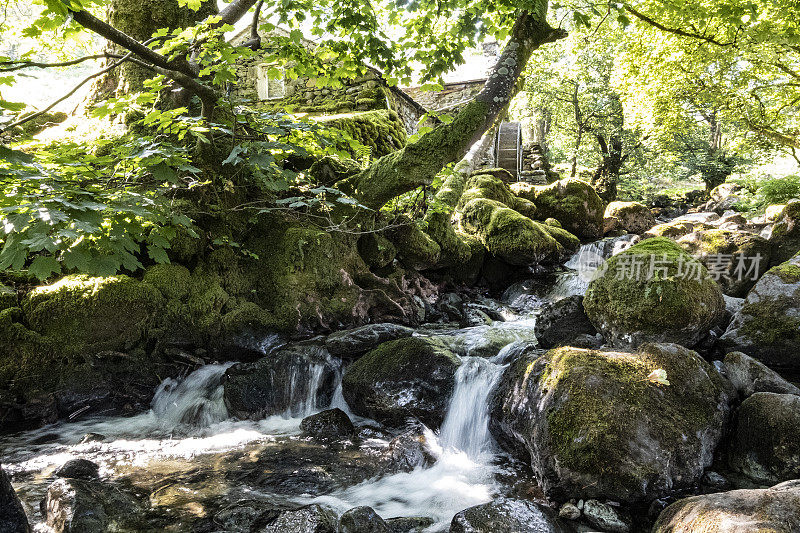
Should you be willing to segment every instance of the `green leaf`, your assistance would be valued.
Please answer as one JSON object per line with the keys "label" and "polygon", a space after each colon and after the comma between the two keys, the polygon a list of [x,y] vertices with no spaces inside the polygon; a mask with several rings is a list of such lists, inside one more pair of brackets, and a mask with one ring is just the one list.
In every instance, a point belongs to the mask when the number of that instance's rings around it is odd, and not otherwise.
{"label": "green leaf", "polygon": [[149,257],[155,261],[160,264],[169,263],[170,261],[167,253],[162,247],[157,245],[152,244],[147,246],[148,253]]}
{"label": "green leaf", "polygon": [[61,265],[55,258],[49,255],[45,255],[43,256],[37,256],[31,263],[28,269],[30,273],[37,277],[40,281],[44,281],[53,275],[61,272]]}

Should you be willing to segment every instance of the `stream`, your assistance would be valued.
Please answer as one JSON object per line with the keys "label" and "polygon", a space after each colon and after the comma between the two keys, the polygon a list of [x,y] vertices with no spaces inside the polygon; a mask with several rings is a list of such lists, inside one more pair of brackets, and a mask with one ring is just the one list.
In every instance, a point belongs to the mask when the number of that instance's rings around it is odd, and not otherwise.
{"label": "stream", "polygon": [[[356,506],[370,505],[382,518],[423,516],[434,520],[425,531],[446,531],[453,516],[461,510],[525,488],[515,487],[515,468],[496,446],[488,429],[489,413],[488,398],[520,341],[533,341],[536,315],[543,304],[585,292],[591,277],[586,265],[624,250],[630,239],[614,239],[584,245],[560,272],[550,275],[546,283],[539,278],[513,285],[493,304],[505,320],[467,328],[422,326],[414,335],[443,337],[461,359],[452,396],[440,431],[424,430],[426,446],[435,460],[407,471],[381,471],[375,458],[385,451],[394,435],[373,421],[356,416],[350,412],[341,392],[341,375],[330,406],[320,405],[314,380],[320,380],[323,368],[294,369],[287,383],[294,407],[281,415],[254,421],[231,418],[223,400],[223,375],[233,362],[208,364],[180,379],[165,379],[155,392],[149,411],[132,417],[98,418],[55,424],[35,430],[0,437],[3,467],[12,476],[18,493],[38,532],[50,531],[39,508],[56,469],[72,458],[85,458],[99,464],[101,478],[117,482],[149,500],[151,530],[195,531],[194,525],[237,502],[259,502],[281,510],[317,502],[340,513]],[[300,434],[301,419],[329,407],[339,407],[350,416],[363,438],[343,445],[322,445]],[[275,337],[258,340],[265,354],[280,341]],[[298,383],[300,379],[312,380],[310,384]]]}

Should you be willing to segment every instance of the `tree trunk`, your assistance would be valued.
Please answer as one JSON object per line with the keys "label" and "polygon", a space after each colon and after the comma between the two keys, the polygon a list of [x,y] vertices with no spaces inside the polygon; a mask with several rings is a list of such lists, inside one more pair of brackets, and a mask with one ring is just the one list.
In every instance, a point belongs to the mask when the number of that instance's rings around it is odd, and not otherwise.
{"label": "tree trunk", "polygon": [[[189,27],[218,12],[215,0],[204,0],[199,10],[195,12],[187,7],[179,7],[178,0],[113,0],[108,4],[106,20],[113,27],[141,42],[149,40],[155,31],[161,28],[175,29]],[[111,71],[95,84],[90,99],[91,104],[108,98],[142,90],[144,81],[154,76],[153,71],[131,62],[126,62],[120,67]],[[128,50],[110,42],[106,50],[115,54],[126,54]]]}
{"label": "tree trunk", "polygon": [[372,209],[378,209],[394,197],[424,185],[429,185],[437,173],[446,165],[460,160],[494,123],[507,108],[517,89],[517,82],[533,51],[542,45],[566,37],[565,30],[551,28],[546,22],[547,1],[538,0],[536,13],[522,12],[518,17],[512,30],[510,39],[481,92],[456,115],[451,123],[439,126],[404,148],[381,158],[364,171],[338,183],[338,187]]}
{"label": "tree trunk", "polygon": [[625,160],[622,154],[623,148],[623,143],[621,137],[615,134],[612,135],[608,144],[603,135],[598,134],[597,139],[601,149],[602,160],[595,173],[592,179],[592,184],[601,198],[607,202],[615,201],[617,196],[617,187],[620,173]]}

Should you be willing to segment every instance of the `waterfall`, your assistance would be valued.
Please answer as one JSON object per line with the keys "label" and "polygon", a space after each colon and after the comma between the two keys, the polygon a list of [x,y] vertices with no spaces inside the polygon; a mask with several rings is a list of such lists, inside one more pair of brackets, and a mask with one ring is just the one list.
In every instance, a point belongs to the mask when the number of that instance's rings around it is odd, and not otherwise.
{"label": "waterfall", "polygon": [[168,378],[163,381],[158,388],[151,403],[151,409],[161,427],[168,428],[183,426],[188,426],[194,428],[203,428],[228,419],[228,413],[223,400],[223,389],[222,382],[224,373],[233,363],[206,365],[196,370],[181,380]]}
{"label": "waterfall", "polygon": [[503,367],[487,359],[476,357],[466,357],[456,373],[456,384],[444,422],[441,428],[439,440],[442,447],[446,449],[451,448],[465,452],[471,459],[477,459],[486,454],[491,454],[494,448],[494,443],[488,429],[489,414],[488,396],[502,373]]}

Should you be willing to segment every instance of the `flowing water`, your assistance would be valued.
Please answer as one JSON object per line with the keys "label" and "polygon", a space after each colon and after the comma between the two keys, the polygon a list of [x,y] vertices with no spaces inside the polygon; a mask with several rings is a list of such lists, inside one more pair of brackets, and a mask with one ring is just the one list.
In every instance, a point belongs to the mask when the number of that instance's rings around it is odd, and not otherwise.
{"label": "flowing water", "polygon": [[[213,479],[221,498],[233,498],[233,492],[285,505],[318,502],[342,512],[357,505],[369,505],[385,518],[400,516],[429,516],[437,522],[429,531],[446,530],[452,517],[461,510],[490,500],[507,489],[499,479],[504,467],[489,431],[489,395],[500,377],[513,347],[521,340],[532,340],[535,317],[529,314],[507,322],[434,333],[450,344],[461,358],[452,398],[440,432],[426,431],[428,447],[436,460],[430,467],[419,466],[409,472],[372,476],[365,480],[327,491],[320,497],[311,487],[305,495],[285,496],[256,483],[249,485],[245,474],[234,486],[226,485],[229,473],[253,469],[253,458],[286,452],[290,458],[305,458],[311,453],[299,430],[300,419],[323,408],[317,396],[323,365],[311,363],[307,368],[292,368],[286,385],[294,405],[282,415],[256,421],[241,421],[230,418],[223,399],[223,375],[232,363],[206,365],[181,379],[166,379],[157,389],[148,412],[132,417],[102,418],[53,425],[34,431],[0,437],[3,467],[13,475],[18,492],[37,524],[37,531],[48,531],[37,509],[56,468],[71,458],[82,457],[98,463],[105,479],[125,478],[141,488],[157,490],[172,482],[176,493],[201,494],[211,485],[210,481],[196,482],[195,478]],[[337,372],[339,382],[330,405],[344,409],[358,425],[371,422],[351,415],[341,391],[341,372]],[[378,448],[389,443],[375,438]],[[159,504],[153,491],[150,504]]]}

